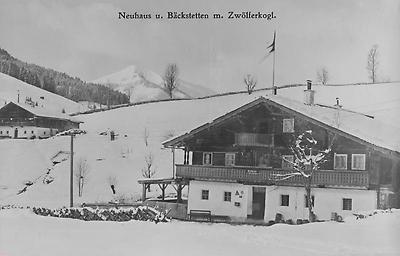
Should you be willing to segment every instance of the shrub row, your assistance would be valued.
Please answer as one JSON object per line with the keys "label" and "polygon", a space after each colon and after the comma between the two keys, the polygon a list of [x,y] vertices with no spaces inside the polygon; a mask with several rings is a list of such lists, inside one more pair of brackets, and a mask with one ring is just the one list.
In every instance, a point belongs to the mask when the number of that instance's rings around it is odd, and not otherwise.
{"label": "shrub row", "polygon": [[58,209],[38,208],[34,207],[33,212],[38,215],[56,217],[63,218],[67,218],[78,219],[88,221],[114,221],[121,222],[133,220],[148,221],[152,221],[156,223],[161,222],[168,222],[169,220],[164,214],[150,207],[141,207],[122,209],[115,208],[103,209],[95,208],[97,209],[87,208],[64,208]]}

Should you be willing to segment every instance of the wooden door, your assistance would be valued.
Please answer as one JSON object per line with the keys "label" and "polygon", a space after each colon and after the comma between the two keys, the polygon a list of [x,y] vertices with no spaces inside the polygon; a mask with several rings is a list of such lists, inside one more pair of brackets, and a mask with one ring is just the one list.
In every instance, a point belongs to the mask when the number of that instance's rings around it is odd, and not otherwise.
{"label": "wooden door", "polygon": [[252,210],[252,218],[257,219],[264,219],[265,209],[265,202],[266,188],[264,187],[253,187],[253,191]]}

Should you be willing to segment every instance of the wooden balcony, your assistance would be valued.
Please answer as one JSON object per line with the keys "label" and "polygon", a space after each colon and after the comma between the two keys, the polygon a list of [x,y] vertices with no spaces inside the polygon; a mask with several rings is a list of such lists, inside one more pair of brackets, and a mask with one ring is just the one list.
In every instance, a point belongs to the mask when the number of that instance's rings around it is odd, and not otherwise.
{"label": "wooden balcony", "polygon": [[274,144],[274,138],[273,134],[250,133],[249,133],[236,133],[235,136],[235,144],[241,146],[273,146]]}
{"label": "wooden balcony", "polygon": [[[176,176],[178,177],[192,179],[205,179],[227,181],[233,181],[251,184],[262,184],[271,185],[275,184],[280,185],[304,185],[304,178],[301,176],[295,176],[285,180],[278,180],[276,174],[286,174],[292,172],[289,170],[284,170],[260,167],[216,166],[188,165],[176,165]],[[368,188],[369,184],[369,175],[367,171],[346,171],[324,170],[318,170],[313,176],[312,183],[314,186],[329,187],[347,187]]]}

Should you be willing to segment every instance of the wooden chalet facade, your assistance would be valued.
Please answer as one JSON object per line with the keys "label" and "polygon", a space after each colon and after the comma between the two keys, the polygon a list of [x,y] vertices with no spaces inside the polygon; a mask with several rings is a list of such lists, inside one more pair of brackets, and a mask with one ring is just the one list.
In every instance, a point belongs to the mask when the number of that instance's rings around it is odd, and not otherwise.
{"label": "wooden chalet facade", "polygon": [[41,107],[25,106],[11,102],[10,102],[0,109],[0,138],[13,138],[17,139],[36,138],[47,138],[54,135],[59,132],[73,128],[79,128],[80,121],[73,120],[66,115],[61,113],[60,114],[48,113],[44,112]]}
{"label": "wooden chalet facade", "polygon": [[378,122],[370,117],[344,110],[339,106],[331,107],[314,104],[312,100],[305,103],[291,101],[274,95],[270,98],[262,97],[187,133],[163,143],[164,147],[184,149],[184,164],[176,164],[175,173],[176,178],[187,180],[189,185],[188,200],[188,213],[192,210],[209,210],[214,215],[221,215],[244,221],[248,219],[273,220],[278,213],[286,219],[308,219],[307,204],[305,199],[304,178],[298,175],[285,180],[276,179],[277,174],[293,173],[292,167],[283,158],[293,161],[293,156],[289,146],[296,136],[310,129],[321,150],[325,149],[332,145],[332,150],[326,162],[312,177],[312,195],[314,203],[314,211],[318,219],[330,219],[333,212],[344,216],[360,211],[390,207],[399,207],[400,169],[400,151],[379,145],[360,137],[354,132],[348,132],[346,122],[361,122],[371,123]]}

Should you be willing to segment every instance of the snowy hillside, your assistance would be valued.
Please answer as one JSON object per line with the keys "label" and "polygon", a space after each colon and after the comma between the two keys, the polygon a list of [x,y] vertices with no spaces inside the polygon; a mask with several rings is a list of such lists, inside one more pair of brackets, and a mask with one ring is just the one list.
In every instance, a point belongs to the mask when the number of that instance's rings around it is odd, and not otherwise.
{"label": "snowy hillside", "polygon": [[17,79],[2,73],[0,73],[0,107],[11,101],[17,102],[19,92],[20,103],[24,104],[26,98],[30,98],[34,102],[38,102],[38,105],[43,106],[48,109],[51,109],[52,112],[61,113],[64,108],[66,113],[74,113],[78,111],[86,110],[86,108],[75,102],[53,93],[46,91],[42,89],[26,83]]}
{"label": "snowy hillside", "polygon": [[[77,116],[80,120],[84,121],[82,128],[87,130],[87,134],[78,136],[75,140],[75,161],[86,159],[90,170],[82,197],[75,196],[77,203],[88,202],[107,202],[114,199],[138,199],[141,191],[137,179],[142,178],[141,170],[145,165],[145,157],[151,153],[154,159],[153,165],[156,171],[156,177],[172,177],[172,155],[170,150],[161,148],[161,143],[172,136],[178,135],[213,118],[256,98],[257,96],[238,95],[230,97],[225,97],[223,106],[218,98],[203,100],[156,103],[135,106],[91,114]],[[0,141],[0,151],[5,153],[5,160],[0,167],[0,204],[40,205],[45,206],[63,206],[69,203],[69,161],[65,161],[53,166],[50,159],[60,151],[69,151],[69,138],[58,137],[45,140],[6,140]],[[116,186],[117,194],[113,196],[109,183],[109,179],[114,179],[118,182]],[[110,141],[110,135],[100,135],[101,132],[115,131],[118,135],[116,141]],[[17,195],[27,181],[35,181],[24,193]],[[43,182],[46,173],[49,169],[53,182],[49,184]],[[178,150],[176,157],[177,163],[182,162],[183,158]],[[145,133],[149,135],[145,146]],[[191,111],[182,111],[186,109]]]}
{"label": "snowy hillside", "polygon": [[396,210],[392,213],[379,213],[364,219],[357,220],[353,217],[346,219],[345,223],[328,222],[299,225],[276,224],[270,227],[256,227],[249,225],[238,225],[197,223],[173,221],[168,223],[155,224],[152,222],[134,221],[120,223],[112,222],[86,221],[39,216],[25,210],[12,210],[0,210],[0,246],[2,255],[38,255],[45,256],[94,255],[99,256],[118,255],[122,256],[127,255],[188,255],[195,256],[199,255],[222,256],[251,255],[313,256],[356,255],[370,256],[375,255],[399,255],[400,247],[398,242],[400,221],[400,211]]}
{"label": "snowy hillside", "polygon": [[[242,94],[198,100],[177,101],[146,104],[122,108],[85,115],[76,116],[84,122],[81,127],[87,130],[87,134],[78,136],[75,140],[75,163],[81,159],[86,160],[90,169],[81,199],[75,194],[76,203],[89,202],[107,202],[114,199],[124,199],[131,200],[139,198],[141,189],[136,180],[143,177],[141,172],[145,165],[145,157],[152,154],[154,160],[153,165],[156,172],[156,177],[172,177],[172,155],[170,150],[161,148],[161,143],[171,137],[180,135],[261,96],[265,96],[266,92],[256,92],[251,95]],[[61,160],[66,157],[65,161],[53,166],[52,157],[61,151],[69,151],[69,138],[58,137],[44,140],[0,140],[0,148],[3,158],[0,168],[0,205],[11,204],[54,206],[64,206],[69,204],[69,154],[61,154]],[[385,105],[392,111],[379,111],[375,112],[377,119],[385,120],[393,125],[400,123],[400,115],[394,116],[390,114],[398,110],[399,85],[393,84],[379,85],[344,87],[316,87],[316,102],[331,105],[335,104],[335,98],[339,96],[344,107],[360,106],[359,111],[365,112],[363,107]],[[278,95],[288,95],[302,101],[304,88],[279,89]],[[112,130],[118,135],[116,141],[110,141],[110,135],[99,135]],[[28,187],[26,192],[16,195],[23,188],[28,181],[35,183]],[[110,180],[116,181],[116,196],[112,192],[110,186]],[[184,159],[178,149],[176,156],[176,163],[181,163]],[[55,179],[50,183],[42,182],[49,176]],[[350,98],[359,99],[353,95],[359,95],[362,100],[355,102]],[[145,142],[147,136],[147,147]]]}
{"label": "snowy hillside", "polygon": [[[150,100],[165,99],[169,98],[168,94],[162,89],[163,78],[159,75],[151,71],[146,70],[142,70],[135,66],[130,66],[122,70],[95,80],[92,82],[105,85],[113,89],[131,95],[131,102],[134,102]],[[186,98],[201,97],[216,94],[212,90],[202,86],[193,84],[180,80],[179,86],[174,93],[174,98]]]}

